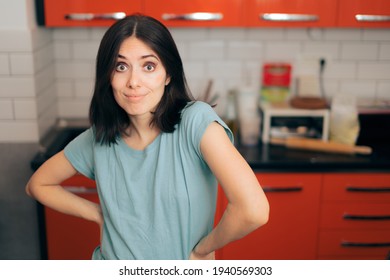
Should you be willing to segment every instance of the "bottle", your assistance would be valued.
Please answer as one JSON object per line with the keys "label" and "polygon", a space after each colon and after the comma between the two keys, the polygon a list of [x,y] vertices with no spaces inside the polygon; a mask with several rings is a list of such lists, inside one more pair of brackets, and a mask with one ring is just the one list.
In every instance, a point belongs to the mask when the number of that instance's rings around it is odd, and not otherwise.
{"label": "bottle", "polygon": [[227,100],[225,114],[224,120],[232,132],[234,137],[235,143],[237,143],[238,131],[238,118],[236,104],[236,100],[235,91],[231,90],[230,90],[227,95]]}

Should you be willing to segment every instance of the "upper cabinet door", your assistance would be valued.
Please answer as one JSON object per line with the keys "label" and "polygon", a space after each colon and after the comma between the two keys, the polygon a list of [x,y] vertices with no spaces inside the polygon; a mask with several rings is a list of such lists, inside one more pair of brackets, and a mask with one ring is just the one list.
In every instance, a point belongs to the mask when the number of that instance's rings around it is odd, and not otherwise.
{"label": "upper cabinet door", "polygon": [[222,27],[241,26],[242,6],[242,0],[193,0],[189,1],[177,0],[166,0],[162,1],[158,0],[145,0],[145,13],[159,20],[167,26],[182,27]]}
{"label": "upper cabinet door", "polygon": [[390,0],[339,0],[338,26],[343,27],[365,27],[386,28],[390,27]]}
{"label": "upper cabinet door", "polygon": [[44,0],[44,15],[45,25],[50,27],[63,26],[109,26],[118,20],[129,14],[142,11],[142,0],[82,0],[84,1],[76,0]]}
{"label": "upper cabinet door", "polygon": [[337,12],[337,0],[257,0],[245,0],[245,25],[252,27],[260,26],[263,27],[334,27],[336,24]]}

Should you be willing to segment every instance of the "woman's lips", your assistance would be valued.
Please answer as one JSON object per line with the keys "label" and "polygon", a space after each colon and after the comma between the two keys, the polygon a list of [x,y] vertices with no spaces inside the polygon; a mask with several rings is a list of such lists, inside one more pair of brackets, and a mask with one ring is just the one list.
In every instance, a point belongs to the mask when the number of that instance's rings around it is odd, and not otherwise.
{"label": "woman's lips", "polygon": [[147,95],[145,94],[124,94],[124,96],[127,100],[134,101],[138,101],[142,99]]}

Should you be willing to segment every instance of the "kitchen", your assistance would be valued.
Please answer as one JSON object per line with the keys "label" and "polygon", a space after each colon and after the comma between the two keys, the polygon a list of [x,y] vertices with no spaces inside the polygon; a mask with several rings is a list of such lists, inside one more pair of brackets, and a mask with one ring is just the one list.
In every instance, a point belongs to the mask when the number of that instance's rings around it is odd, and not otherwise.
{"label": "kitchen", "polygon": [[[8,214],[0,219],[0,259],[38,259],[42,258],[36,204],[24,194],[24,186],[32,172],[30,162],[39,150],[43,150],[50,137],[53,126],[63,127],[71,124],[79,127],[84,125],[92,92],[95,58],[99,42],[107,26],[66,26],[44,27],[37,24],[35,2],[26,0],[10,1],[0,0],[0,30],[1,34],[0,55],[0,144],[1,157],[0,172],[1,211]],[[390,100],[390,23],[363,23],[356,25],[347,22],[341,27],[325,16],[326,22],[280,22],[256,26],[257,22],[243,22],[238,11],[244,12],[242,1],[230,1],[231,5],[224,8],[229,15],[237,11],[237,15],[229,17],[229,22],[183,23],[170,27],[183,59],[190,88],[196,96],[202,96],[210,80],[213,81],[211,95],[219,95],[216,110],[222,117],[226,107],[227,94],[231,89],[249,86],[259,89],[262,85],[262,65],[267,62],[284,62],[292,65],[292,77],[296,76],[295,69],[302,57],[326,57],[326,64],[323,77],[324,90],[328,99],[341,95],[353,96],[361,103],[381,104]],[[309,233],[307,247],[294,257],[303,259],[337,257],[351,258],[348,254],[325,251],[319,256],[317,250],[318,235],[333,238],[326,230],[319,230],[320,202],[325,208],[332,204],[332,189],[323,202],[320,198],[323,186],[334,180],[339,180],[343,185],[345,176],[339,178],[338,174],[325,174],[324,169],[313,170],[307,174],[298,169],[296,174],[285,174],[292,181],[315,186],[296,200],[285,199],[276,203],[297,207],[311,201],[300,213],[311,213],[305,218],[314,222],[297,232],[287,225],[278,232],[289,231],[291,239],[285,238],[283,242],[293,241],[295,236]],[[241,151],[259,173],[259,180],[264,180],[264,185],[271,184],[283,185],[282,175],[275,179],[275,170],[281,170],[284,163],[280,160],[267,165],[260,161],[267,153],[268,145],[260,144],[260,148],[242,147]],[[352,166],[377,164],[378,176],[349,174],[350,180],[365,181],[366,185],[376,180],[380,186],[389,181],[389,161],[380,162],[357,156],[348,157],[337,155],[328,156],[347,162]],[[271,150],[283,158],[287,152],[291,158],[302,156],[296,150]],[[327,2],[327,8],[315,6],[325,13],[327,9],[336,9],[339,2],[347,3],[352,1],[340,0]],[[233,253],[246,244],[237,244],[222,252],[222,257],[229,258]],[[386,194],[379,199],[380,206],[389,208],[390,197]],[[389,225],[382,221],[371,232],[389,230]],[[382,249],[367,256],[363,254],[356,257],[377,258],[383,257]],[[376,0],[369,3],[376,3],[390,14],[390,9],[384,0]],[[295,258],[284,251],[278,256],[270,255],[265,258]],[[152,1],[137,1],[145,4],[134,9],[142,8],[147,9]],[[334,172],[341,168],[342,164],[330,166],[325,167]],[[255,7],[244,5],[247,13]],[[157,9],[149,9],[151,13],[162,13]],[[312,159],[314,154],[304,153],[307,158]],[[112,6],[119,1],[110,1]],[[255,235],[248,238],[257,239]],[[62,10],[57,8],[54,13]],[[323,227],[327,228],[326,220]],[[317,161],[323,159],[317,156]]]}

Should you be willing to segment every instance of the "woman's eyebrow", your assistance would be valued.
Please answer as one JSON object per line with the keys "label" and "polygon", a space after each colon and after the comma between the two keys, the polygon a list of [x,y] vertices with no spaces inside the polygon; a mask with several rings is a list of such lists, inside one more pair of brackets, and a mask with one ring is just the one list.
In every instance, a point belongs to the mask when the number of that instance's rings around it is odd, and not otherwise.
{"label": "woman's eyebrow", "polygon": [[[152,54],[146,54],[148,55],[144,55],[139,58],[144,59],[149,57],[152,57],[158,60],[158,61],[160,60],[156,55]],[[127,60],[126,56],[119,54],[118,53],[118,58],[124,59]]]}

